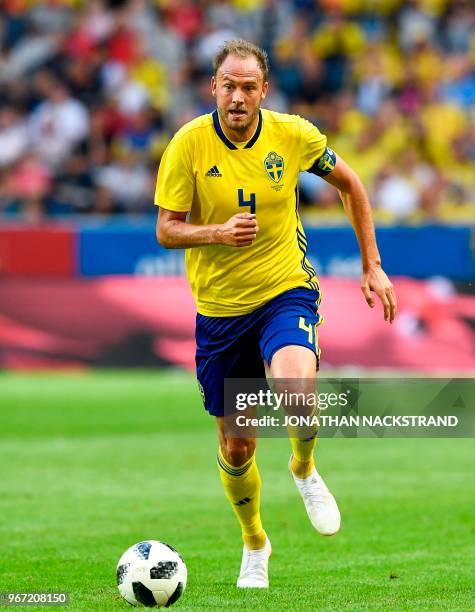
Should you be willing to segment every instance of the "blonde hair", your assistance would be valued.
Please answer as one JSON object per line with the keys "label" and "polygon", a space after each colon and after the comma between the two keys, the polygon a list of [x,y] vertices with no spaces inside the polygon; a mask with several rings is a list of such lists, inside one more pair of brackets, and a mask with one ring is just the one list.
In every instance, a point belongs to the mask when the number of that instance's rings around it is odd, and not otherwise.
{"label": "blonde hair", "polygon": [[263,75],[263,82],[268,81],[269,69],[269,63],[267,53],[256,45],[243,39],[237,39],[226,41],[224,45],[216,55],[213,60],[214,74],[216,75],[220,67],[228,55],[235,55],[242,58],[248,58],[251,54],[255,56]]}

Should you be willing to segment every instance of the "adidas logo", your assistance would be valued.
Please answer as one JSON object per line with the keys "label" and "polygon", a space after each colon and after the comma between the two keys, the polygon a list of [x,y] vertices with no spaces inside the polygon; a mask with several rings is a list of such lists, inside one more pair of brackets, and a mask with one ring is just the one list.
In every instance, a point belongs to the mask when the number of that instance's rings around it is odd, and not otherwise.
{"label": "adidas logo", "polygon": [[222,177],[222,175],[219,170],[217,166],[216,165],[211,168],[210,168],[206,174],[206,176],[213,177]]}

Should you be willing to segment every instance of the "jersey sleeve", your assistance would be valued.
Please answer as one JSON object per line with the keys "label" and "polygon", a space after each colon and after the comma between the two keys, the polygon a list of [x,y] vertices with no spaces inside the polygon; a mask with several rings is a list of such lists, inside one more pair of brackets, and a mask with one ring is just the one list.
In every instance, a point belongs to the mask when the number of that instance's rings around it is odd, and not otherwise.
{"label": "jersey sleeve", "polygon": [[300,172],[306,171],[324,154],[326,146],[327,140],[326,136],[319,131],[318,128],[308,121],[300,117],[299,116],[300,138]]}
{"label": "jersey sleeve", "polygon": [[191,210],[195,186],[195,182],[192,165],[192,161],[189,142],[185,136],[181,136],[173,138],[167,147],[162,157],[159,168],[154,201],[155,205],[176,212],[187,212]]}

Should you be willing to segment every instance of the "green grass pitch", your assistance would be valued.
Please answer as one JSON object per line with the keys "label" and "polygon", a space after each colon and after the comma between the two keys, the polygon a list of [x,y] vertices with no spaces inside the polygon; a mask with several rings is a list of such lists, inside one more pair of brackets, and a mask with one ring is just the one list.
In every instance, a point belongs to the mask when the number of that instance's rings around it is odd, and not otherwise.
{"label": "green grass pitch", "polygon": [[189,570],[188,590],[174,607],[191,610],[340,610],[465,610],[474,609],[475,496],[473,439],[325,439],[318,442],[318,465],[340,504],[343,530],[334,538],[325,539],[312,530],[287,468],[289,449],[287,440],[260,440],[257,456],[263,479],[263,520],[273,545],[269,592],[236,590],[235,585],[241,554],[240,532],[220,486],[215,463],[216,444],[213,419],[204,414],[193,377],[175,372],[114,372],[43,375],[1,374],[0,379],[0,591],[68,591],[70,598],[69,610],[117,610],[130,608],[119,596],[115,582],[115,566],[124,549],[145,538],[168,541],[182,553]]}

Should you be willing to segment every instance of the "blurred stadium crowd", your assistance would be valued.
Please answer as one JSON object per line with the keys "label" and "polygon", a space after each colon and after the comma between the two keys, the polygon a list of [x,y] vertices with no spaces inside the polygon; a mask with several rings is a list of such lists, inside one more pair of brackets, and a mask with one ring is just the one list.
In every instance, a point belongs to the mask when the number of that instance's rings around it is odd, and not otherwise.
{"label": "blurred stadium crowd", "polygon": [[[78,213],[154,212],[152,205],[156,171],[163,149],[179,125],[214,108],[209,85],[212,57],[224,40],[242,35],[267,49],[271,63],[271,91],[264,106],[275,110],[297,113],[315,122],[328,137],[330,145],[357,170],[370,192],[377,218],[384,220],[440,219],[446,221],[475,220],[475,3],[471,0],[140,0],[108,2],[101,0],[4,0],[0,14],[0,214],[35,220],[45,216]],[[335,191],[316,176],[303,174],[301,180],[302,200],[331,216],[340,210]]]}

